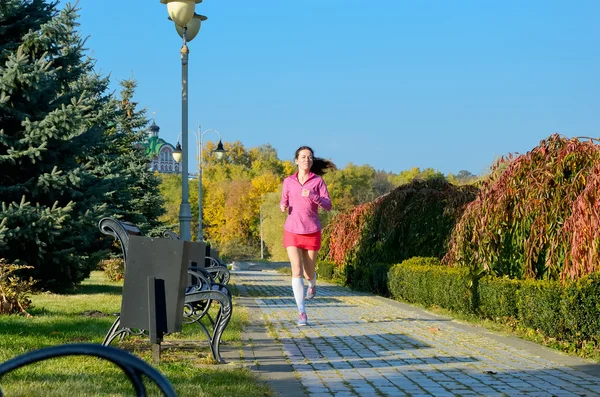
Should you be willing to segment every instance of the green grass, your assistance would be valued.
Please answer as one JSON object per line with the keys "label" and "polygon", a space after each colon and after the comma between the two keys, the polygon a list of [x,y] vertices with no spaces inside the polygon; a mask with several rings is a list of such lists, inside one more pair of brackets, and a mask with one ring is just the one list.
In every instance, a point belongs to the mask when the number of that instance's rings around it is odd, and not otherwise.
{"label": "green grass", "polygon": [[275,269],[277,273],[284,275],[288,275],[290,276],[292,275],[292,271],[290,267],[283,267]]}
{"label": "green grass", "polygon": [[[69,343],[101,343],[120,309],[122,283],[106,281],[102,272],[93,272],[92,276],[75,290],[65,294],[38,294],[31,297],[34,307],[30,311],[32,317],[16,316],[0,316],[0,363],[30,350]],[[198,325],[184,325],[183,332],[166,336],[161,354],[161,363],[153,366],[169,379],[179,396],[272,396],[271,390],[250,371],[238,364],[217,365],[213,363],[205,337]],[[109,362],[97,358],[70,356],[43,361],[9,373],[0,379],[0,387],[6,396],[114,396],[135,395],[130,383],[122,371]],[[240,351],[241,335],[244,325],[248,323],[248,311],[234,303],[233,317],[223,335],[221,353],[228,350]],[[114,346],[123,348],[151,363],[151,355],[148,338],[127,337],[121,344],[112,342]],[[147,381],[148,395],[160,395],[159,390]]]}

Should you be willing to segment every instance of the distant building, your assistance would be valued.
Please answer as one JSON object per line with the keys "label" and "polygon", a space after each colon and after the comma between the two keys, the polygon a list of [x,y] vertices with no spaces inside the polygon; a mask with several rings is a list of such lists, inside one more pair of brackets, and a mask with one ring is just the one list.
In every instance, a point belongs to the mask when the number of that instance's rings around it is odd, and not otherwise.
{"label": "distant building", "polygon": [[180,173],[180,164],[173,159],[173,154],[175,147],[161,138],[159,138],[159,133],[160,127],[155,124],[154,119],[148,129],[148,138],[142,145],[146,150],[146,154],[149,159],[149,169],[163,173]]}

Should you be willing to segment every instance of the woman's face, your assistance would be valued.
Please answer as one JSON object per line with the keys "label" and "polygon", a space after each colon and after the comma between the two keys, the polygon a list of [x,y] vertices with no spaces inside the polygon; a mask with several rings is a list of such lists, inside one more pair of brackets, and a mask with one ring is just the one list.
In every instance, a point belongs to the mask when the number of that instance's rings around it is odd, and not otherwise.
{"label": "woman's face", "polygon": [[313,156],[312,152],[308,149],[304,149],[304,150],[299,151],[298,156],[295,160],[295,162],[299,169],[308,172],[312,166],[313,164]]}

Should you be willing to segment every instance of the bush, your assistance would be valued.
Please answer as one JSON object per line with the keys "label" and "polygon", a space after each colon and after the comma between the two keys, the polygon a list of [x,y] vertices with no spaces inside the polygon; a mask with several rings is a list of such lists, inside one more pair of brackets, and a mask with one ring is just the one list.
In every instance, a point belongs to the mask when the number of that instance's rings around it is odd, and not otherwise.
{"label": "bush", "polygon": [[483,183],[475,200],[469,204],[452,232],[444,262],[448,264],[471,267],[473,273],[490,270],[494,275],[520,279],[574,279],[600,270],[600,251],[597,246],[600,239],[600,214],[597,210],[600,185],[600,146],[591,140],[581,141],[576,138],[567,138],[554,134],[526,154],[499,160],[493,167],[490,177]]}
{"label": "bush", "polygon": [[[437,258],[414,257],[392,267],[388,273],[388,288],[391,296],[395,299],[426,306],[438,306],[459,313],[475,313],[481,317],[527,330],[533,330],[547,341],[566,347],[571,351],[576,350],[582,355],[597,352],[600,344],[600,273],[593,273],[580,279],[562,285],[560,281],[536,280],[516,280],[505,277],[501,278],[490,275],[480,278],[470,273],[470,269],[463,267],[454,268],[443,266]],[[368,278],[360,277],[363,282]]]}
{"label": "bush", "polygon": [[28,296],[32,293],[32,288],[36,282],[31,278],[28,280],[23,280],[14,274],[20,270],[30,268],[29,266],[19,266],[11,264],[6,264],[5,259],[0,259],[0,314],[13,314],[20,313],[29,316],[27,309],[31,307],[31,301]]}
{"label": "bush", "polygon": [[316,270],[319,278],[323,279],[330,280],[334,279],[335,263],[331,262],[332,261],[320,261],[317,263]]}
{"label": "bush", "polygon": [[583,341],[593,341],[597,344],[600,343],[600,273],[595,273],[588,276],[572,282],[568,283],[563,290],[562,309],[566,328],[570,331],[572,340]]}
{"label": "bush", "polygon": [[393,266],[388,273],[388,288],[391,295],[396,299],[428,306],[437,306],[458,312],[469,313],[474,311],[471,279],[468,270],[461,268],[452,268],[441,266],[438,258],[429,258],[415,257]]}
{"label": "bush", "polygon": [[124,279],[125,272],[123,259],[119,258],[110,258],[112,259],[103,260],[100,265],[104,273],[109,280],[114,281],[118,281]]}
{"label": "bush", "polygon": [[481,317],[504,323],[518,318],[517,293],[520,286],[520,282],[516,280],[505,278],[497,278],[490,275],[480,279],[478,283],[478,303],[477,308]]}
{"label": "bush", "polygon": [[369,289],[369,279],[377,276],[379,269],[366,270],[376,263],[395,264],[414,256],[441,257],[445,254],[446,243],[455,224],[466,205],[475,198],[477,186],[455,186],[440,178],[425,180],[414,180],[371,202],[360,205],[334,217],[323,231],[323,248],[320,254],[320,258],[334,261],[346,276],[346,283],[356,289]]}
{"label": "bush", "polygon": [[436,257],[420,257],[416,256],[418,257],[413,257],[405,260],[401,263],[405,266],[430,266],[428,267],[437,266],[441,266],[442,264],[440,260]]}
{"label": "bush", "polygon": [[389,296],[388,281],[388,275],[390,268],[394,265],[385,263],[374,263],[369,266],[358,267],[354,269],[352,281],[352,287],[360,291],[370,292],[382,296]]}
{"label": "bush", "polygon": [[518,296],[517,305],[520,323],[525,326],[539,331],[545,336],[564,339],[566,335],[565,319],[562,313],[561,306],[562,287],[559,281],[529,280],[523,280],[517,295]]}

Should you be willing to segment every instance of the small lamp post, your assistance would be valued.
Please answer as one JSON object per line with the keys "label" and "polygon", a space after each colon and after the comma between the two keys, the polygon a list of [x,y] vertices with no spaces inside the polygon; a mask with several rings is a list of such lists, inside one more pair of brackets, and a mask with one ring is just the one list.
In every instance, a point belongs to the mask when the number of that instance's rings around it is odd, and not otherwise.
{"label": "small lamp post", "polygon": [[[202,162],[203,144],[203,136],[208,132],[215,132],[219,137],[219,141],[216,148],[213,152],[218,160],[222,160],[226,151],[223,146],[220,134],[216,129],[208,129],[201,133],[200,125],[198,125],[198,134],[190,130],[196,138],[198,158],[198,210],[199,214],[198,219],[198,241],[203,241],[203,202],[202,197],[203,191],[202,182],[203,166]],[[172,154],[175,161],[180,162],[182,158],[182,149],[178,139],[175,151]]]}
{"label": "small lamp post", "polygon": [[200,132],[200,125],[198,125],[199,142],[198,155],[199,153],[198,164],[198,178],[199,192],[198,190],[199,198],[199,213],[198,236],[198,241],[203,241],[203,228],[202,224],[203,218],[202,209],[203,211],[202,198],[202,178],[203,168],[202,159],[203,143],[202,145],[203,136],[208,132],[213,132],[217,134],[219,138],[219,142],[218,142],[217,147],[213,152],[218,160],[222,160],[226,151],[223,146],[220,134],[217,130],[212,129],[208,129],[201,133]]}

